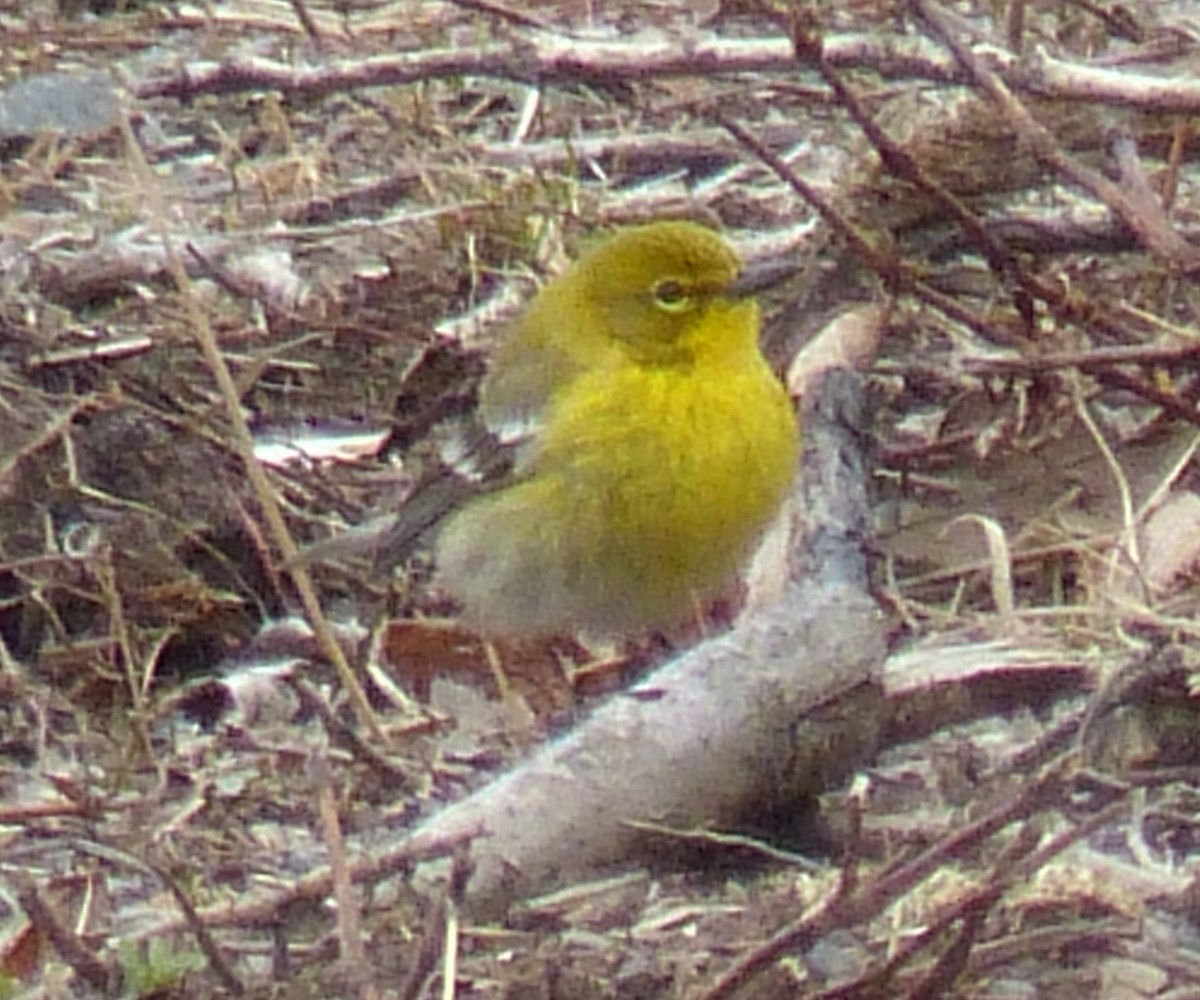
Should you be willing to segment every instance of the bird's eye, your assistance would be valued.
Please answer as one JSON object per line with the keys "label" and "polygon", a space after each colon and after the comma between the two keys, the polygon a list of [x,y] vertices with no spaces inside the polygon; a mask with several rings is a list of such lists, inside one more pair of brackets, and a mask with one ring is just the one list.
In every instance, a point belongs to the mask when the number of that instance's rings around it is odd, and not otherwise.
{"label": "bird's eye", "polygon": [[657,283],[653,288],[652,293],[656,304],[666,312],[678,312],[688,308],[691,298],[680,281],[673,279],[666,279]]}

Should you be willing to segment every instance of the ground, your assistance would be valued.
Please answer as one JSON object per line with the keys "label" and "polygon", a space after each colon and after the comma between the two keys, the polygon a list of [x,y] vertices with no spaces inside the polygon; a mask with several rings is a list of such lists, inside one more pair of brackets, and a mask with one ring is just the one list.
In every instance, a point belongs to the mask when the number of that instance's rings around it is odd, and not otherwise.
{"label": "ground", "polygon": [[[1199,23],[1191,4],[677,3],[401,3],[0,4],[0,996],[426,996],[458,994],[501,997],[1186,996],[1200,988],[1192,887],[1197,803],[1193,652],[1200,503],[1196,490],[1197,137]],[[544,280],[603,228],[659,217],[688,217],[722,228],[748,262],[791,261],[797,273],[765,297],[764,347],[819,429],[817,348],[856,371],[864,422],[850,436],[870,530],[824,518],[854,544],[889,655],[864,690],[830,692],[824,718],[783,734],[793,763],[842,756],[799,796],[787,781],[740,828],[647,830],[650,846],[495,916],[472,911],[469,850],[443,843],[461,878],[442,882],[417,869],[408,836],[556,737],[566,739],[652,664],[701,652],[741,598],[688,634],[650,637],[605,659],[567,639],[550,649],[488,652],[453,624],[454,605],[430,587],[427,555],[380,572],[363,550],[318,547],[400,501],[432,467],[449,425],[469,414],[490,343]]]}

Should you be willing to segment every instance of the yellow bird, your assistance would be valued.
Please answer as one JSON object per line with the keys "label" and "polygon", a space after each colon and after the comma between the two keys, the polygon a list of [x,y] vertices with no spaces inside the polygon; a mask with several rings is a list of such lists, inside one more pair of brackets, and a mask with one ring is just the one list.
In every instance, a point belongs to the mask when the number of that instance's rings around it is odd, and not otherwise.
{"label": "yellow bird", "polygon": [[799,434],[790,400],[759,351],[759,308],[739,281],[742,263],[715,232],[690,222],[666,221],[623,230],[601,242],[543,289],[498,348],[481,390],[481,411],[491,426],[523,424],[534,434],[509,483],[470,502],[446,520],[436,546],[437,582],[463,604],[465,621],[487,635],[516,638],[575,633],[604,639],[680,623],[734,578],[786,494],[797,462]]}

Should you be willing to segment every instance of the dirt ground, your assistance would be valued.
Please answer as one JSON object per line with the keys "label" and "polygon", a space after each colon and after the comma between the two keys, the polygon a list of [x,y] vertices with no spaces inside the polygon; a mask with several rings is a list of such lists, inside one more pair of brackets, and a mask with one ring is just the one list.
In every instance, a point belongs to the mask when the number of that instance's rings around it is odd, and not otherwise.
{"label": "dirt ground", "polygon": [[[1200,919],[1194,885],[1200,751],[1191,642],[1198,632],[1200,269],[1200,14],[1187,0],[998,2],[255,0],[167,3],[0,0],[0,996],[509,998],[1200,997]],[[490,648],[456,623],[454,603],[431,586],[427,549],[382,567],[363,531],[436,473],[445,440],[470,417],[490,346],[537,288],[606,228],[680,217],[719,227],[750,265],[789,261],[794,273],[764,296],[764,349],[804,411],[809,450],[791,521],[772,534],[748,584],[689,629],[600,650],[576,641]],[[562,775],[589,794],[560,795]]]}

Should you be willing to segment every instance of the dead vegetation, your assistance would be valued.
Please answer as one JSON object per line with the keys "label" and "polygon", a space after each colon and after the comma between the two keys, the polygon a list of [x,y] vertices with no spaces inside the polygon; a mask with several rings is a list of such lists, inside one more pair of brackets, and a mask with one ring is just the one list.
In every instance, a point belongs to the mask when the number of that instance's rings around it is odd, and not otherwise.
{"label": "dead vegetation", "polygon": [[[894,4],[512,2],[142,4],[0,4],[0,995],[672,997],[1196,996],[1194,639],[1197,604],[1197,142],[1199,21],[1190,3]],[[792,259],[798,274],[769,303],[768,348],[797,386],[799,349],[822,330],[821,352],[865,366],[869,424],[812,414],[809,519],[755,586],[755,612],[606,704],[665,649],[597,662],[575,647],[487,653],[437,616],[452,610],[426,587],[422,559],[389,581],[354,561],[297,560],[295,553],[393,506],[430,460],[443,426],[470,408],[488,337],[594,228],[673,214],[721,224],[749,260]],[[629,799],[586,800],[577,814],[526,776],[584,752]],[[721,689],[723,649],[761,682],[779,648],[817,689],[804,708],[754,687]],[[877,620],[837,593],[864,594],[864,545],[894,654],[879,678]],[[662,714],[711,676],[712,715]],[[545,745],[585,715],[622,722],[606,744],[585,728]],[[594,811],[589,854],[553,824]],[[513,840],[470,841],[503,816]],[[729,792],[728,753],[755,779]],[[790,575],[800,588],[767,602],[762,590]],[[855,509],[869,487],[874,526],[864,532]],[[494,784],[501,766],[523,757],[534,765]],[[832,482],[857,471],[858,493]]]}

